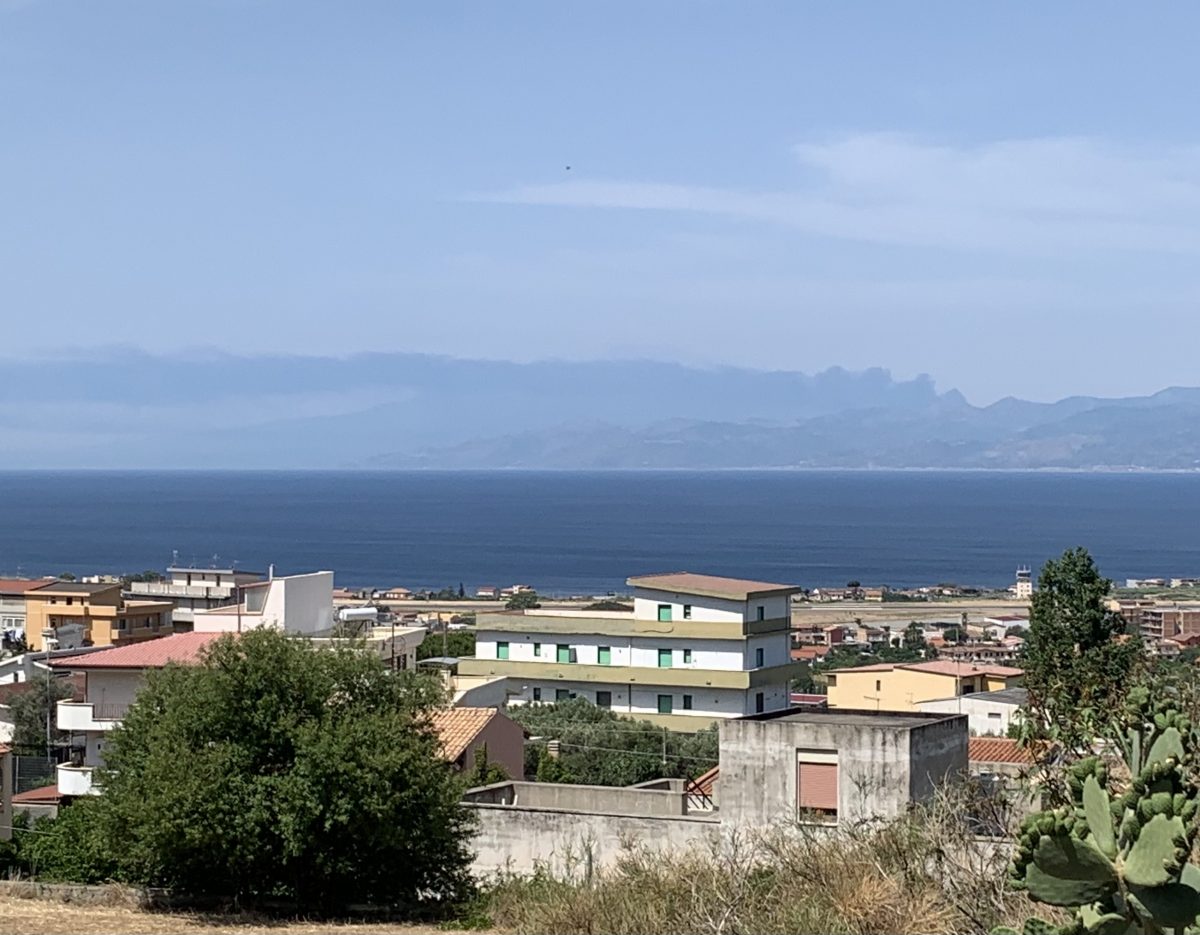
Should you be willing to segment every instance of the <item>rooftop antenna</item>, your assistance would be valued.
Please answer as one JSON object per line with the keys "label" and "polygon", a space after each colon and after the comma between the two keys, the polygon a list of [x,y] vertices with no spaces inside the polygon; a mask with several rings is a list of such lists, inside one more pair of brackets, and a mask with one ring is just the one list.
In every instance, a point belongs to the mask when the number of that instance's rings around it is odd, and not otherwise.
{"label": "rooftop antenna", "polygon": [[211,567],[216,568],[219,560],[219,556],[216,552],[212,556],[212,563]]}
{"label": "rooftop antenna", "polygon": [[172,549],[172,566],[177,568],[179,561],[179,554],[177,549]]}

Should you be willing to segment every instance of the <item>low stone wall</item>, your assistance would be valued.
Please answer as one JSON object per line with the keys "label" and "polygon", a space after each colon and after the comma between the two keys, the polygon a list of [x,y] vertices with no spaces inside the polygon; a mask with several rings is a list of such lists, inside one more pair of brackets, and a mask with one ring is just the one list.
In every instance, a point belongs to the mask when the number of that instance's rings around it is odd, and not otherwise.
{"label": "low stone wall", "polygon": [[612,864],[628,846],[637,844],[657,850],[672,852],[695,846],[706,847],[720,837],[721,824],[713,817],[641,816],[474,803],[466,803],[479,817],[478,835],[471,841],[475,854],[474,870],[481,877],[499,872],[530,873],[542,866],[557,874],[583,874]]}
{"label": "low stone wall", "polygon": [[686,808],[685,799],[681,792],[657,789],[528,782],[505,782],[468,790],[463,799],[468,804],[487,804],[539,809],[551,809],[636,816],[676,817],[685,815]]}

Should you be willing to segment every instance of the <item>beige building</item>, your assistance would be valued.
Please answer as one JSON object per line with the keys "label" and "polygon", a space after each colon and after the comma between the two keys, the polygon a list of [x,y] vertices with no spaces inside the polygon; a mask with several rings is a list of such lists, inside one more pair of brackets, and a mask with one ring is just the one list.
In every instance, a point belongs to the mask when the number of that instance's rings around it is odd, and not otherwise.
{"label": "beige building", "polygon": [[171,602],[124,600],[121,584],[108,584],[55,581],[26,592],[26,639],[30,651],[41,651],[47,648],[77,648],[83,646],[119,645],[159,637],[173,632],[172,614],[173,606]]}
{"label": "beige building", "polygon": [[1021,669],[1001,665],[964,663],[944,660],[913,663],[886,663],[834,670],[828,673],[828,708],[879,711],[917,711],[921,702],[981,692],[997,691],[1018,686],[1023,673]]}
{"label": "beige building", "polygon": [[700,730],[716,720],[787,709],[790,680],[803,669],[790,659],[790,598],[799,590],[795,586],[687,573],[676,573],[628,578],[634,597],[634,611],[575,611],[548,609],[479,614],[476,629],[476,657],[459,661],[458,674],[469,677],[506,677],[510,704],[549,703],[579,697],[619,713],[680,730]]}

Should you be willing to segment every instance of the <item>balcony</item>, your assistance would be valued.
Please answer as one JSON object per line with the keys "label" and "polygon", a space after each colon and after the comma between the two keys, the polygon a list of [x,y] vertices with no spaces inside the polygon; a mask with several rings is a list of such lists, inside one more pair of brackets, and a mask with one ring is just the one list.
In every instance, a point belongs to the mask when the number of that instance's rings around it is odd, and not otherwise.
{"label": "balcony", "polygon": [[96,704],[84,702],[58,701],[56,711],[56,725],[62,731],[83,733],[90,732],[105,732],[111,730],[121,722],[129,707],[125,704]]}
{"label": "balcony", "polygon": [[64,765],[57,766],[56,773],[56,780],[59,793],[64,796],[73,796],[96,795],[100,794],[100,790],[93,780],[94,767]]}

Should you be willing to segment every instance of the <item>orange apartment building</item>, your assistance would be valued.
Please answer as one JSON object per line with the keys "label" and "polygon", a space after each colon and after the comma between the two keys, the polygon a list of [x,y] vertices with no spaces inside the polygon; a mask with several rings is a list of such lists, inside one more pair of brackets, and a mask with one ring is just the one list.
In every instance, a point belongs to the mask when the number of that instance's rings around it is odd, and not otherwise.
{"label": "orange apartment building", "polygon": [[174,605],[168,601],[124,601],[121,584],[91,584],[63,581],[54,581],[25,592],[26,614],[25,625],[26,641],[30,650],[39,651],[49,648],[120,645],[170,634],[173,630],[171,613]]}

